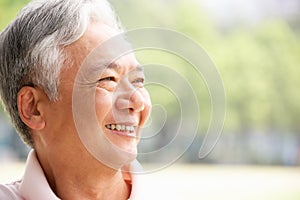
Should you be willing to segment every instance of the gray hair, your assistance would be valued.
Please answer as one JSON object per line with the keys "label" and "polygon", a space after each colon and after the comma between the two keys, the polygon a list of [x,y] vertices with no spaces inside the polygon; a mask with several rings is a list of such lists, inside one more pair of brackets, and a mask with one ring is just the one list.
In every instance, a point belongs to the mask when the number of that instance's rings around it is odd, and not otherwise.
{"label": "gray hair", "polygon": [[30,3],[22,9],[14,21],[7,26],[0,34],[0,94],[6,110],[9,114],[14,125],[25,143],[33,148],[34,144],[29,129],[22,121],[18,113],[17,100],[18,93],[21,88],[25,86],[32,86],[40,88],[45,92],[51,101],[56,101],[59,97],[59,75],[65,61],[70,61],[64,50],[65,46],[71,44],[80,38],[85,32],[90,21],[99,21],[108,25],[120,31],[122,31],[109,4],[106,0],[37,0]]}

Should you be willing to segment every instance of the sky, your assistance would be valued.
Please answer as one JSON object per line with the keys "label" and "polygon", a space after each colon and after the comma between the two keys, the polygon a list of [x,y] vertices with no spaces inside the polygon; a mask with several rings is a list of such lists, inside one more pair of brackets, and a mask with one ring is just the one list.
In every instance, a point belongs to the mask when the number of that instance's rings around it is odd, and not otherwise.
{"label": "sky", "polygon": [[294,17],[300,13],[300,0],[199,0],[200,4],[203,8],[210,15],[219,23],[225,24],[230,26],[235,23],[239,23],[255,24],[260,21],[265,19],[272,18],[280,18],[289,19]]}

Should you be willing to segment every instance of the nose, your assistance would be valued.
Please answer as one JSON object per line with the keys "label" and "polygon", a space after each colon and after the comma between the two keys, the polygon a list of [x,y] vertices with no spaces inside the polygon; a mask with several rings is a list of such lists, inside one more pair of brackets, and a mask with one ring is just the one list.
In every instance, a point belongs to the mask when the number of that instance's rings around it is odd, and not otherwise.
{"label": "nose", "polygon": [[145,100],[143,96],[139,90],[135,88],[132,88],[132,89],[125,91],[118,95],[116,101],[116,107],[121,110],[127,110],[131,112],[140,112],[144,110],[145,108]]}

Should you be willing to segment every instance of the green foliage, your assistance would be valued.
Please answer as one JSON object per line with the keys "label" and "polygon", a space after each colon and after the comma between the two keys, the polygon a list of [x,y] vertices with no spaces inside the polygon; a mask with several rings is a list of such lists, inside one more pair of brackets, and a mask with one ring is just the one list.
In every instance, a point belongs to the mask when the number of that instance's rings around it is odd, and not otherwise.
{"label": "green foliage", "polygon": [[[11,20],[16,16],[18,12],[29,0],[0,0],[0,31],[5,27],[6,27]],[[4,111],[3,105],[2,104],[0,100],[0,113]]]}
{"label": "green foliage", "polygon": [[228,114],[227,119],[229,123],[227,126],[233,129],[242,129],[254,127],[267,129],[272,128],[293,130],[295,131],[300,129],[296,120],[300,118],[299,96],[297,89],[300,83],[297,77],[300,72],[299,69],[300,57],[298,56],[300,52],[300,44],[296,34],[289,27],[285,21],[277,20],[264,22],[251,30],[238,28],[229,35],[224,38],[214,56],[220,68],[225,84],[228,100]]}
{"label": "green foliage", "polygon": [[[226,130],[272,129],[274,128],[292,131],[300,131],[298,120],[300,116],[300,94],[298,90],[300,83],[299,75],[300,71],[300,35],[290,27],[294,26],[281,19],[275,19],[267,21],[262,21],[253,27],[238,26],[226,31],[226,34],[216,27],[212,20],[202,12],[200,7],[196,1],[145,1],[121,0],[123,1],[111,0],[122,22],[128,29],[153,26],[174,29],[183,33],[195,40],[204,47],[215,62],[224,82],[227,96],[227,114],[225,126]],[[145,62],[164,63],[169,66],[173,66],[192,82],[200,80],[193,72],[184,70],[188,64],[173,57],[161,53],[147,52],[139,55]],[[18,10],[29,0],[0,0],[0,30],[14,18]],[[201,119],[208,123],[211,113],[211,107],[208,93],[203,81],[196,92],[203,115]],[[171,107],[176,104],[172,95],[165,95],[163,100],[165,104]],[[153,90],[152,95],[153,99],[161,99],[161,90]]]}
{"label": "green foliage", "polygon": [[0,30],[1,30],[16,16],[18,12],[29,0],[0,0]]}
{"label": "green foliage", "polygon": [[[120,3],[113,1],[119,15],[126,27],[133,28],[139,27],[156,26],[165,27],[179,31],[194,39],[206,49],[208,53],[216,63],[222,77],[226,91],[227,97],[227,113],[225,125],[225,130],[230,131],[240,131],[254,129],[277,129],[296,132],[300,130],[300,126],[298,122],[300,115],[300,94],[298,90],[300,83],[299,75],[300,73],[300,41],[299,33],[291,29],[296,24],[289,24],[285,21],[281,19],[265,20],[252,27],[238,25],[226,31],[217,28],[212,20],[205,15],[197,1],[172,1],[172,5],[169,1],[141,1],[125,0]],[[202,113],[205,117],[201,117],[207,125],[211,113],[209,102],[207,98],[203,101],[199,101]],[[165,62],[165,55],[152,57],[148,54],[144,54],[141,58],[146,60],[153,59],[157,62]],[[184,73],[192,82],[200,79],[193,73]],[[168,60],[168,66],[176,66],[179,61],[173,58]],[[197,90],[197,95],[200,100],[209,94]],[[152,98],[158,98],[162,95],[152,90]],[[186,64],[181,67],[186,69]]]}

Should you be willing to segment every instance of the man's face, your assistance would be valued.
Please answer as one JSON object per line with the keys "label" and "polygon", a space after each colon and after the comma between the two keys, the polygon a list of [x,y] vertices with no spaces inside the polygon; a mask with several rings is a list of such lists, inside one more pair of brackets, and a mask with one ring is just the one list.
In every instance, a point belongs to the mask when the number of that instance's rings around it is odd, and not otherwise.
{"label": "man's face", "polygon": [[119,59],[102,71],[101,76],[97,84],[95,94],[95,106],[96,114],[100,128],[110,141],[120,148],[129,152],[135,152],[137,142],[140,136],[141,128],[144,124],[149,114],[150,108],[150,103],[149,96],[144,87],[144,78],[143,70],[135,60],[132,55],[128,55]]}
{"label": "man's face", "polygon": [[[113,58],[114,53],[110,52],[113,48],[108,49],[96,58],[88,58],[92,51],[102,43],[116,34],[114,30],[104,24],[92,23],[85,34],[77,41],[66,48],[67,55],[73,58],[72,62],[67,61],[65,65],[71,64],[63,69],[60,76],[60,99],[49,107],[49,125],[51,125],[51,131],[61,133],[58,135],[54,135],[52,140],[69,145],[72,150],[78,145],[82,146],[77,133],[83,137],[87,137],[90,141],[86,142],[96,144],[92,140],[98,136],[92,134],[103,134],[110,144],[125,152],[136,154],[136,149],[140,136],[141,129],[150,114],[151,104],[149,95],[144,86],[144,75],[143,70],[136,60],[133,54],[128,54]],[[89,66],[89,63],[95,63],[96,61],[103,64]],[[108,145],[100,141],[97,145],[102,146]],[[104,65],[102,61],[109,61],[108,65]],[[74,111],[74,101],[81,103],[76,105]],[[74,121],[74,117],[79,115],[78,120]],[[77,95],[74,100],[74,91],[76,91]],[[96,125],[91,118],[96,118]],[[92,107],[94,112],[89,112]],[[83,72],[83,76],[79,75]],[[107,154],[111,153],[108,150]]]}

